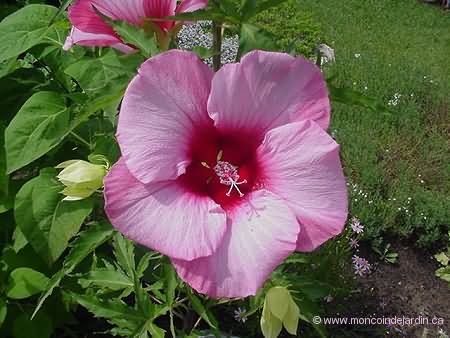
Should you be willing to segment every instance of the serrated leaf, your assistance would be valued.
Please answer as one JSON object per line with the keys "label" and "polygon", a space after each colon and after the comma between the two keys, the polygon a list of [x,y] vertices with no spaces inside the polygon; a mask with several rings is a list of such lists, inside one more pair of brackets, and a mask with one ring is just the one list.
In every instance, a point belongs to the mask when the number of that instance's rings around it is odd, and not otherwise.
{"label": "serrated leaf", "polygon": [[178,283],[175,270],[168,259],[165,259],[163,263],[163,274],[164,286],[166,298],[166,303],[170,308],[173,304],[175,299],[175,292],[178,285]]}
{"label": "serrated leaf", "polygon": [[147,252],[140,260],[136,268],[136,274],[138,278],[142,278],[149,265],[150,261],[150,259],[154,253],[152,252]]}
{"label": "serrated leaf", "polygon": [[27,182],[16,195],[16,199],[14,212],[17,225],[27,240],[38,254],[46,261],[50,264],[56,261],[66,248],[70,239],[78,232],[84,219],[89,215],[92,209],[92,202],[90,199],[72,202],[62,201],[61,193],[62,187],[56,179],[56,170],[49,168],[42,170],[39,176]]}
{"label": "serrated leaf", "polygon": [[53,92],[38,92],[28,99],[8,126],[5,135],[5,142],[7,158],[7,173],[11,173],[19,169],[44,155],[60,143],[70,131],[70,113],[65,104],[64,98],[60,94]]}
{"label": "serrated leaf", "polygon": [[7,297],[14,299],[22,299],[27,298],[36,294],[40,292],[45,289],[45,287],[49,280],[50,279],[40,272],[34,270],[30,268],[23,267],[13,270],[9,276],[7,285],[6,289],[6,293]]}
{"label": "serrated leaf", "polygon": [[0,62],[18,55],[26,51],[32,47],[40,43],[49,29],[49,22],[57,12],[57,8],[52,6],[37,4],[29,5],[13,13],[0,22]]}
{"label": "serrated leaf", "polygon": [[114,234],[114,240],[113,244],[114,250],[114,254],[119,265],[127,274],[132,279],[135,269],[134,250],[134,246],[132,242],[128,240],[122,235],[119,233]]}
{"label": "serrated leaf", "polygon": [[135,321],[142,322],[140,321],[145,321],[145,317],[142,316],[142,314],[131,307],[128,306],[123,302],[117,299],[112,299],[104,300],[100,299],[95,296],[82,295],[69,292],[74,300],[87,309],[97,317],[108,319],[119,319]]}
{"label": "serrated leaf", "polygon": [[274,51],[279,49],[275,42],[275,37],[269,32],[257,26],[246,23],[242,23],[240,30],[239,46],[237,58],[239,59],[245,54],[253,50],[259,50]]}
{"label": "serrated leaf", "polygon": [[87,288],[93,285],[99,288],[105,288],[116,291],[128,288],[133,287],[133,281],[129,277],[125,275],[121,272],[116,270],[98,269],[89,272],[86,277],[80,278],[79,277],[78,282],[83,288]]}
{"label": "serrated leaf", "polygon": [[218,324],[217,320],[211,312],[204,306],[199,298],[190,291],[189,290],[187,294],[193,309],[197,312],[197,313],[210,327],[214,329],[218,329]]}
{"label": "serrated leaf", "polygon": [[63,264],[63,268],[52,276],[45,289],[45,292],[40,297],[36,308],[33,313],[33,318],[41,307],[46,299],[51,295],[55,287],[57,287],[65,276],[73,271],[78,264],[98,247],[111,238],[114,232],[110,224],[106,222],[93,225],[92,223],[86,231],[80,233],[79,237],[75,239],[71,246],[72,247]]}
{"label": "serrated leaf", "polygon": [[159,338],[163,338],[165,337],[165,333],[166,331],[161,328],[157,326],[153,323],[150,323],[146,326],[148,326],[148,331],[151,335],[151,337]]}

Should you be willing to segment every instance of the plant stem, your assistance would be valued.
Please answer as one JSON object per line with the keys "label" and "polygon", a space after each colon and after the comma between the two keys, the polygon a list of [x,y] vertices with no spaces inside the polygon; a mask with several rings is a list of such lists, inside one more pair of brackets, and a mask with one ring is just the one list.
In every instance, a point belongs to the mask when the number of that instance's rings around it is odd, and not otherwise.
{"label": "plant stem", "polygon": [[222,37],[222,23],[217,22],[213,22],[213,53],[214,51],[213,60],[213,70],[217,72],[221,67],[221,59]]}
{"label": "plant stem", "polygon": [[92,147],[90,143],[88,142],[83,138],[74,132],[72,131],[71,130],[70,135],[71,135],[83,144],[89,148],[90,151]]}

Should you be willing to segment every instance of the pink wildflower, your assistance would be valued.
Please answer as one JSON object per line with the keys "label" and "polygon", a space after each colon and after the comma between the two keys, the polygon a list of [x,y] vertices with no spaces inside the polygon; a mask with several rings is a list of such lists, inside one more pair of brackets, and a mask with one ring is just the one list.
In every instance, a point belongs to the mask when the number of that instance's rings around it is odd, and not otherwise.
{"label": "pink wildflower", "polygon": [[245,55],[239,63],[227,65],[215,73],[192,53],[172,50],[147,60],[126,91],[119,116],[117,136],[122,155],[105,179],[105,209],[114,227],[133,240],[170,257],[180,277],[198,291],[213,297],[242,297],[254,295],[273,270],[294,251],[312,251],[327,240],[341,232],[347,216],[347,191],[339,156],[339,145],[323,130],[328,127],[330,107],[325,83],[318,68],[304,59],[280,53],[256,51]]}
{"label": "pink wildflower", "polygon": [[173,31],[175,32],[179,29],[180,24],[174,21],[151,21],[145,18],[162,18],[184,12],[188,12],[200,9],[206,6],[208,0],[183,0],[177,5],[177,0],[78,0],[69,9],[69,18],[73,26],[64,46],[65,51],[70,49],[73,44],[77,44],[85,46],[111,46],[125,53],[128,53],[134,50],[133,46],[129,46],[122,41],[117,33],[96,13],[95,9],[113,20],[121,20],[156,32],[160,44],[168,44],[168,34]]}

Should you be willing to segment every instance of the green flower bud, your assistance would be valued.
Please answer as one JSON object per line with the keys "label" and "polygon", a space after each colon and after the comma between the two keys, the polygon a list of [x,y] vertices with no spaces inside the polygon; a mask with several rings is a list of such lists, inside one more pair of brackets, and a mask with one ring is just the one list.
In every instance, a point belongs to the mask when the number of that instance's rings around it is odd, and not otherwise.
{"label": "green flower bud", "polygon": [[81,160],[70,160],[60,164],[55,167],[62,170],[57,177],[62,184],[65,185],[65,189],[61,192],[66,196],[63,200],[70,201],[80,200],[88,197],[103,186],[103,177],[107,174],[109,165],[105,159],[105,165],[95,164]]}
{"label": "green flower bud", "polygon": [[284,287],[273,287],[267,292],[263,308],[262,316],[260,322],[262,332],[265,338],[276,338],[280,333],[283,326],[290,334],[295,335],[297,331],[300,312],[288,289]]}

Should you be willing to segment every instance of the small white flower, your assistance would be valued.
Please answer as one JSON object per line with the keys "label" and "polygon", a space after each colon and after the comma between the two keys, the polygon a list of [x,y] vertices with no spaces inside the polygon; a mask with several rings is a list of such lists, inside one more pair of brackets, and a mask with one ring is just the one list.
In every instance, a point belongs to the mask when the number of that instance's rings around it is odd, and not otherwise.
{"label": "small white flower", "polygon": [[246,309],[241,307],[240,307],[235,310],[234,311],[234,319],[239,322],[244,323],[247,321],[246,313]]}
{"label": "small white flower", "polygon": [[354,217],[351,220],[351,227],[354,232],[358,234],[362,233],[364,231],[364,227],[360,222],[358,218]]}
{"label": "small white flower", "polygon": [[356,53],[354,54],[355,58],[360,58],[361,54],[360,53]]}

